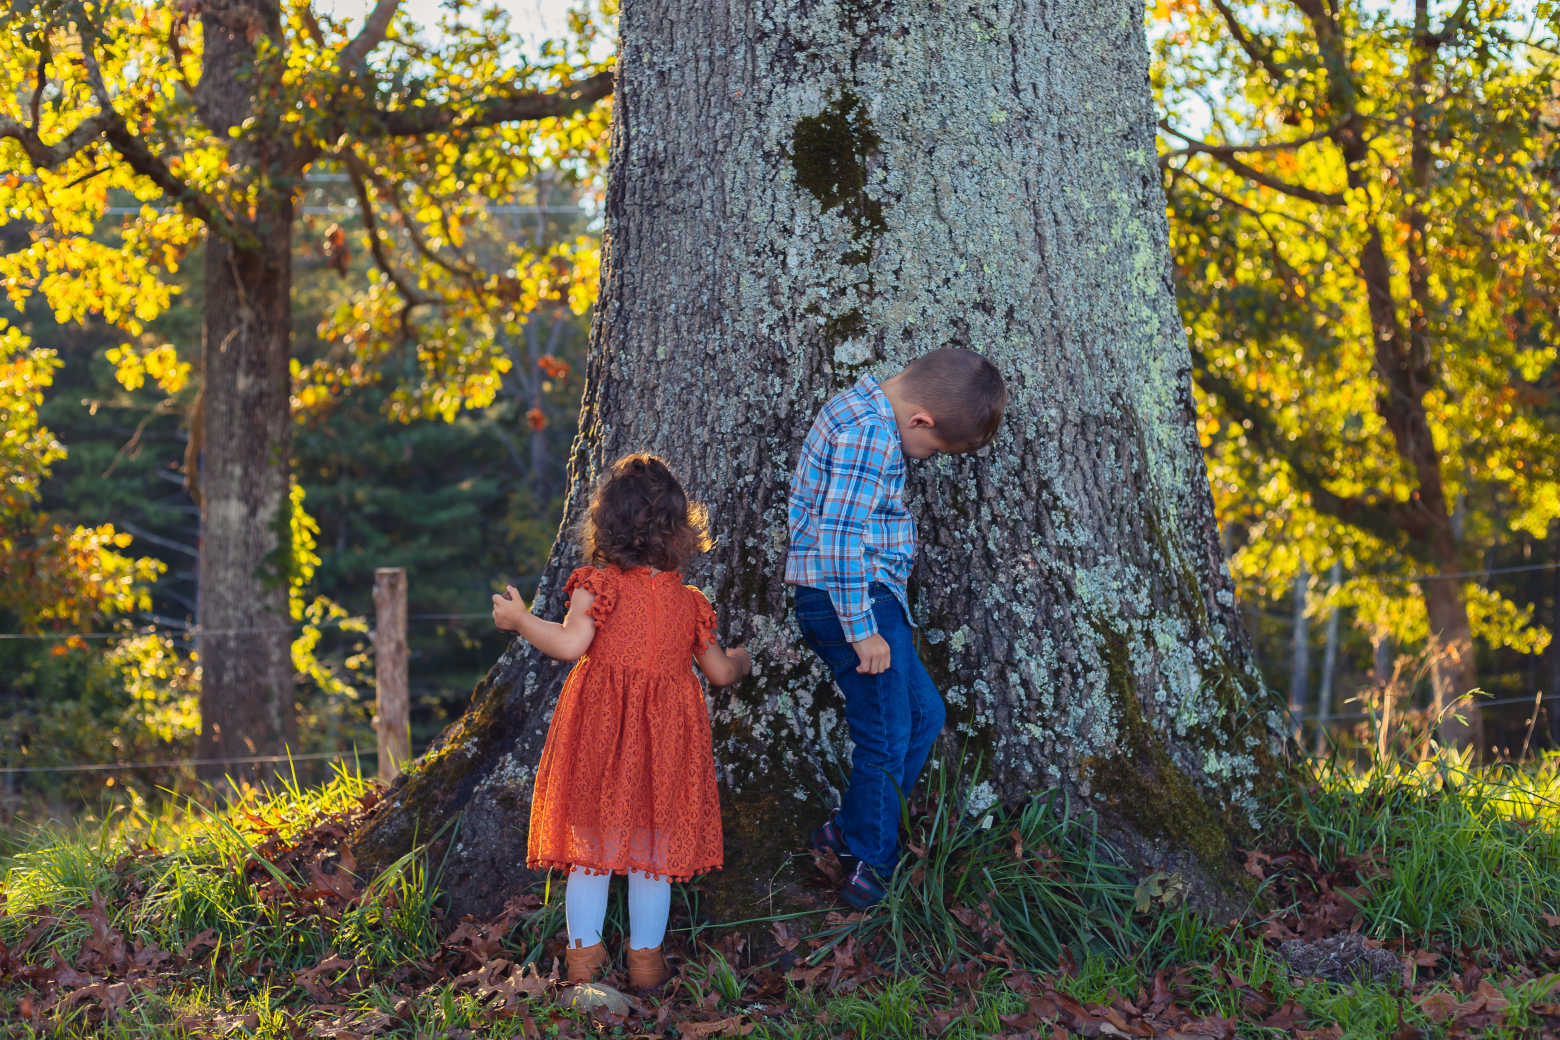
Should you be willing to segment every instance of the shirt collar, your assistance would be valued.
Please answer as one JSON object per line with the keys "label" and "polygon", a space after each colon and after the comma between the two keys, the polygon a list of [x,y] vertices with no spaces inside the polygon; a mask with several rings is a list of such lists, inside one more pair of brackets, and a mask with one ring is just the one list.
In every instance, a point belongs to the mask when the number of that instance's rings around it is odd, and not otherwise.
{"label": "shirt collar", "polygon": [[899,435],[899,431],[892,404],[883,390],[879,379],[868,373],[860,378],[855,387],[861,396],[887,425],[892,432],[896,443],[903,449],[902,441]]}
{"label": "shirt collar", "polygon": [[856,384],[856,388],[863,398],[871,404],[880,417],[885,418],[890,422],[894,422],[894,415],[892,405],[881,386],[880,379],[870,374],[862,376]]}

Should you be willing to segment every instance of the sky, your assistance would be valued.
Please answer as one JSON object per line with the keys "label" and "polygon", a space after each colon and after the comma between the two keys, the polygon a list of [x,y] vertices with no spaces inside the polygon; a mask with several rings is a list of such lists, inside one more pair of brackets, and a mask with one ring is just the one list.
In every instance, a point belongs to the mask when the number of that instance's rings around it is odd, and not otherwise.
{"label": "sky", "polygon": [[[566,25],[565,16],[571,0],[500,0],[500,5],[510,11],[513,26],[521,35],[535,39],[561,35]],[[315,9],[340,17],[360,19],[373,7],[372,0],[314,0]],[[403,7],[419,24],[429,25],[435,22],[439,5],[438,0],[404,0]]]}

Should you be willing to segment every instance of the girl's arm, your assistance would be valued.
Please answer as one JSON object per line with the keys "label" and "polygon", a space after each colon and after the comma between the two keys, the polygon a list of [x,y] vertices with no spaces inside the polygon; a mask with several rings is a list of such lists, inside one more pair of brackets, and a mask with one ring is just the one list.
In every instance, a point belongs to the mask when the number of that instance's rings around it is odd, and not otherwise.
{"label": "girl's arm", "polygon": [[706,650],[695,658],[698,665],[708,679],[713,685],[722,686],[728,685],[751,673],[751,658],[746,648],[738,647],[725,650],[713,641]]}
{"label": "girl's arm", "polygon": [[595,623],[588,611],[596,596],[582,587],[574,591],[563,623],[545,621],[530,612],[517,589],[510,584],[503,595],[493,594],[493,618],[495,626],[502,630],[515,632],[549,656],[562,661],[574,661],[585,653],[594,638]]}

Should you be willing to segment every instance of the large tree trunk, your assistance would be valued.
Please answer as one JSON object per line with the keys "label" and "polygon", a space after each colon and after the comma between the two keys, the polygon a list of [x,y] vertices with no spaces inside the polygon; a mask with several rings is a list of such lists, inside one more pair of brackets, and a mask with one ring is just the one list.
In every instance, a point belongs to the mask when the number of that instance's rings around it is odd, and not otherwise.
{"label": "large tree trunk", "polygon": [[[291,563],[289,475],[291,231],[294,213],[290,189],[274,169],[273,142],[257,139],[233,148],[234,165],[259,185],[256,214],[243,225],[250,241],[230,241],[212,232],[206,244],[199,500],[201,512],[198,607],[202,731],[198,750],[203,778],[250,777],[260,772],[256,766],[231,760],[280,753],[295,740],[288,583]],[[203,120],[219,135],[254,114],[257,81],[263,78],[252,28],[234,12],[223,9],[204,18],[205,56],[199,99]],[[278,44],[281,37],[279,8],[273,0],[244,8]]]}
{"label": "large tree trunk", "polygon": [[[1190,359],[1173,295],[1140,8],[1129,0],[872,3],[792,0],[755,7],[630,0],[623,6],[607,221],[607,256],[565,518],[538,596],[538,613],[560,616],[562,578],[579,560],[571,530],[602,467],[625,450],[660,452],[710,508],[718,546],[688,573],[719,605],[725,641],[754,647],[757,674],[710,700],[728,818],[726,886],[750,900],[831,803],[849,758],[838,694],[791,629],[783,584],[787,482],[799,445],[821,403],[865,371],[888,375],[913,356],[946,344],[966,344],[992,357],[1007,378],[1012,400],[997,442],[979,455],[913,466],[911,499],[923,546],[911,590],[925,657],[951,708],[941,759],[953,768],[979,767],[989,795],[1011,797],[1054,785],[1099,811],[1108,832],[1138,867],[1179,871],[1204,902],[1221,903],[1235,884],[1233,843],[1247,836],[1283,736],[1279,705],[1254,672],[1225,568],[1193,422]],[[476,689],[471,708],[393,788],[355,841],[365,864],[382,863],[463,812],[442,874],[455,913],[491,911],[523,877],[529,787],[563,669],[515,644]]]}

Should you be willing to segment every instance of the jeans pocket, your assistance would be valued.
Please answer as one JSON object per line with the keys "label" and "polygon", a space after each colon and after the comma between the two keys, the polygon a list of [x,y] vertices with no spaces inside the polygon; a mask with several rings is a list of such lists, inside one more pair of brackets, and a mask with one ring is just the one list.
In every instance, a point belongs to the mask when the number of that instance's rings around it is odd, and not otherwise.
{"label": "jeans pocket", "polygon": [[823,609],[798,609],[796,615],[797,621],[806,642],[814,648],[849,645],[838,619],[832,608]]}
{"label": "jeans pocket", "polygon": [[846,639],[837,617],[831,608],[825,612],[809,611],[798,611],[796,616],[804,641],[826,666],[836,679],[843,674],[854,670],[860,662],[854,648]]}

